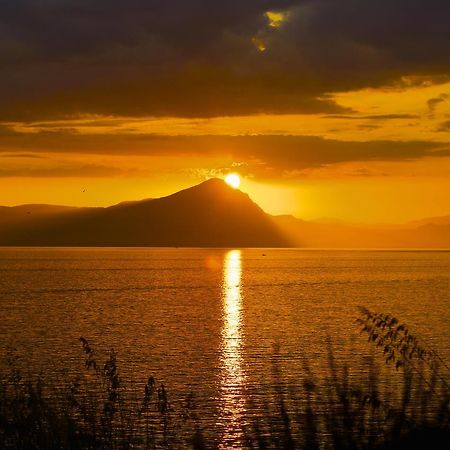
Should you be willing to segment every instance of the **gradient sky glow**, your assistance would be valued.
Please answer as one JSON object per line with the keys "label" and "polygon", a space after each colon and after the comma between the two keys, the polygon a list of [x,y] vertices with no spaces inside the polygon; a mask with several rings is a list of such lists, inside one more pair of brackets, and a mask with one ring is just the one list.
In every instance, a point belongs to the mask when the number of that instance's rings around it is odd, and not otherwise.
{"label": "gradient sky glow", "polygon": [[241,187],[268,212],[292,214],[307,219],[330,217],[359,222],[403,222],[423,217],[450,214],[450,26],[450,2],[439,0],[250,0],[244,1],[164,0],[107,0],[4,0],[0,5],[0,204],[51,203],[78,205],[107,205],[125,200],[162,196],[212,177],[237,171],[242,177]]}

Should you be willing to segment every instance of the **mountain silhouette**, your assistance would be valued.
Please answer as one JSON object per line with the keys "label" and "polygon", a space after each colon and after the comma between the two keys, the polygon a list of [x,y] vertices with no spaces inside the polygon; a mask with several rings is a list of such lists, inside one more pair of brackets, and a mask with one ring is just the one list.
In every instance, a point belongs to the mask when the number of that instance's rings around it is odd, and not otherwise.
{"label": "mountain silhouette", "polygon": [[303,220],[290,216],[272,216],[267,214],[244,193],[229,186],[222,180],[211,179],[198,185],[162,198],[127,202],[108,207],[88,207],[82,208],[47,205],[24,205],[13,207],[0,207],[0,245],[9,246],[164,246],[187,247],[291,247],[314,248],[425,248],[450,249],[450,216],[425,219],[401,225],[373,225],[351,224],[331,219],[323,219],[313,222]]}
{"label": "mountain silhouette", "polygon": [[289,243],[270,217],[244,193],[229,186],[222,180],[211,179],[198,185],[162,198],[123,203],[105,208],[71,208],[43,206],[28,207],[32,214],[24,214],[27,207],[3,208],[0,212],[0,217],[15,216],[15,220],[0,220],[0,245],[43,246],[147,246],[244,247],[287,247]]}

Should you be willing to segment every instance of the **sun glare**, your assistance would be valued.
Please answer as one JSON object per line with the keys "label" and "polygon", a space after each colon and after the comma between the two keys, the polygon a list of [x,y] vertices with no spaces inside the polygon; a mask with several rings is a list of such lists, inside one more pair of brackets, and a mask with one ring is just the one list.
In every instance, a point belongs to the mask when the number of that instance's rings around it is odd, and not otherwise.
{"label": "sun glare", "polygon": [[229,185],[234,188],[238,188],[240,185],[241,181],[239,175],[238,175],[235,173],[230,173],[232,174],[228,174],[225,178],[225,182]]}

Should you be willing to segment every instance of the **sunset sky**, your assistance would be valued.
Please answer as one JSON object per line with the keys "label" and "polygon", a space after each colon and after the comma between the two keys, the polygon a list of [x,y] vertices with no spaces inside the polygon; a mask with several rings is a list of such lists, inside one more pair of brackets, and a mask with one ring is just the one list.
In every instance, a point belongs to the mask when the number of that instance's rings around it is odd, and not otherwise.
{"label": "sunset sky", "polygon": [[0,204],[45,203],[76,205],[108,205],[126,200],[163,196],[210,178],[236,172],[242,176],[241,188],[270,214],[290,214],[307,219],[330,217],[355,222],[403,222],[429,216],[450,215],[450,2],[446,0],[226,0],[2,0],[0,4]]}

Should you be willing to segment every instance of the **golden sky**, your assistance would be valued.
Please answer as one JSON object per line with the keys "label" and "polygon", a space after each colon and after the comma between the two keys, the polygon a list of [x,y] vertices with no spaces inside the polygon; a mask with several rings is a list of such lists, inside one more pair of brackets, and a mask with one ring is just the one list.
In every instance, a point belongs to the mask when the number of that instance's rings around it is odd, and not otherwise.
{"label": "golden sky", "polygon": [[169,6],[156,0],[148,10],[141,2],[133,0],[124,5],[103,1],[77,8],[66,0],[58,2],[6,1],[0,7],[0,98],[0,204],[51,203],[74,205],[108,205],[126,200],[163,196],[215,176],[222,177],[231,171],[241,174],[243,189],[270,214],[291,214],[306,219],[329,217],[356,222],[403,222],[424,217],[450,215],[450,33],[445,19],[450,13],[450,6],[435,0],[426,5],[419,2],[359,1],[257,1],[220,3],[178,0]]}

